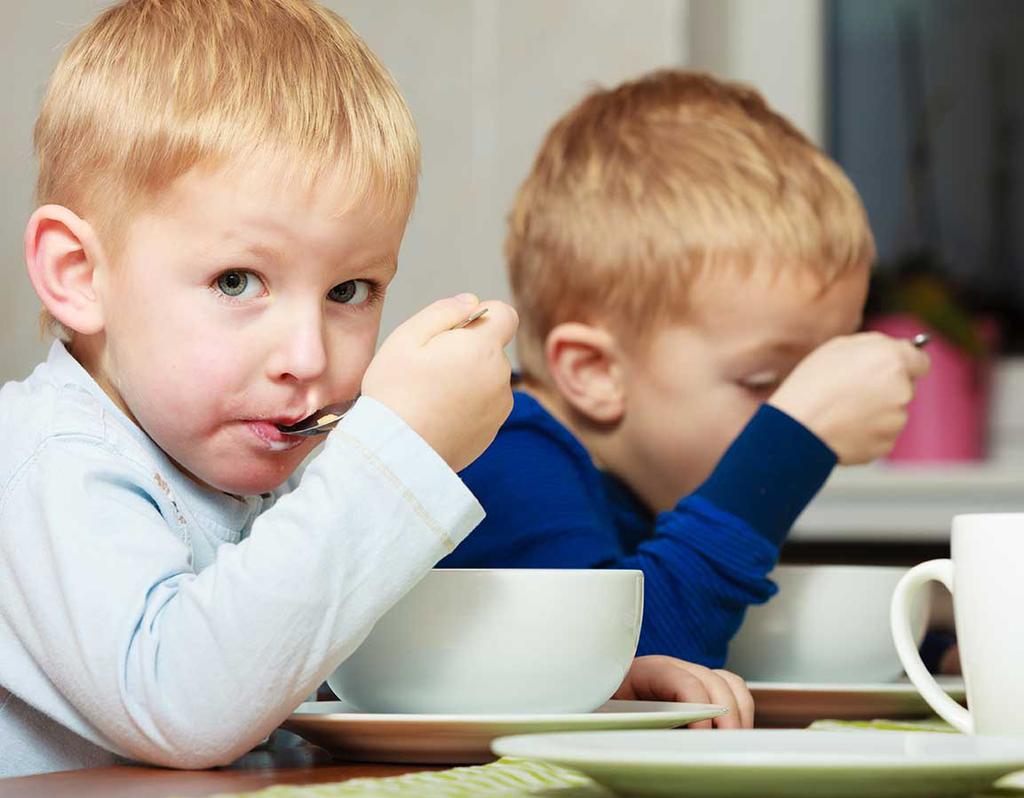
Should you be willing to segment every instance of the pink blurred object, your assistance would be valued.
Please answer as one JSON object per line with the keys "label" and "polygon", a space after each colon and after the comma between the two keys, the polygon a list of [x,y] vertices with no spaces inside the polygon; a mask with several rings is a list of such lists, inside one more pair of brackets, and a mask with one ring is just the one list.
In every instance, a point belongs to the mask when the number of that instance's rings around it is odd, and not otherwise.
{"label": "pink blurred object", "polygon": [[[989,374],[990,358],[975,358],[949,343],[940,335],[916,318],[906,315],[888,315],[869,320],[867,327],[894,337],[910,339],[918,333],[926,332],[932,337],[925,350],[931,359],[931,369],[928,375],[918,381],[914,398],[910,405],[908,422],[887,459],[892,462],[957,462],[982,460],[986,457],[990,386]],[[984,323],[982,334],[985,340],[994,345],[996,336],[994,326]]]}

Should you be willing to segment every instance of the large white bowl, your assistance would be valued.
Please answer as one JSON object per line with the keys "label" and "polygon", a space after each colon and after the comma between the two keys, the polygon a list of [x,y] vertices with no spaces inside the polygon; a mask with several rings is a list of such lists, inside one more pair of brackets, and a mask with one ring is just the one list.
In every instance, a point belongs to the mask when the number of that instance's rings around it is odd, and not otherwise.
{"label": "large white bowl", "polygon": [[618,688],[631,663],[638,640],[642,615],[643,576],[641,571],[603,570],[435,569],[379,621],[359,649],[336,669],[327,682],[333,691],[359,711],[420,714],[567,713],[589,712],[604,703]]}
{"label": "large white bowl", "polygon": [[[730,646],[727,667],[748,680],[802,683],[878,683],[896,680],[903,671],[889,631],[889,604],[897,582],[910,569],[889,566],[802,565],[780,565],[770,574],[780,591],[765,604],[750,607],[743,624]],[[914,628],[917,642],[921,641],[927,624],[928,604],[923,600],[915,608]]]}

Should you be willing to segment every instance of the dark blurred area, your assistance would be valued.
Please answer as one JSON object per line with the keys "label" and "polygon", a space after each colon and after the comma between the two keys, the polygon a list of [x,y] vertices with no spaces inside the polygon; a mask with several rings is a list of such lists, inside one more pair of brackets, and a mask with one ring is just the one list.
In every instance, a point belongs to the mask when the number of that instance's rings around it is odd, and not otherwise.
{"label": "dark blurred area", "polygon": [[1024,169],[1021,152],[1024,127],[1024,8],[1022,0],[892,0],[884,3],[855,0],[831,0],[827,4],[828,148],[858,186],[867,207],[879,247],[879,266],[869,302],[868,317],[902,312],[917,317],[975,358],[989,346],[1004,354],[1024,353]]}

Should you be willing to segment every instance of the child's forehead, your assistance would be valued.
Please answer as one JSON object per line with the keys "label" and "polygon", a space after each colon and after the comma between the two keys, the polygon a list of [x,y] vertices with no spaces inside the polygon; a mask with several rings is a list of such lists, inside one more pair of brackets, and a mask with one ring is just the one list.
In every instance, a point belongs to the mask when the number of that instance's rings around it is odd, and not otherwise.
{"label": "child's forehead", "polygon": [[227,209],[242,214],[291,210],[328,216],[340,216],[355,209],[371,208],[375,214],[397,209],[385,209],[383,200],[365,178],[342,166],[326,171],[316,171],[298,155],[279,155],[257,153],[248,158],[234,157],[200,164],[179,177],[162,192],[163,203],[206,203],[224,202]]}
{"label": "child's forehead", "polygon": [[230,167],[226,168],[196,168],[181,176],[146,205],[124,218],[127,248],[119,252],[118,261],[145,259],[149,269],[157,268],[157,262],[178,263],[189,261],[198,268],[210,262],[266,265],[292,263],[298,255],[311,263],[345,263],[378,273],[394,273],[406,217],[383,212],[375,198],[355,196],[341,177],[312,186],[271,169]]}
{"label": "child's forehead", "polygon": [[784,353],[804,349],[835,336],[854,332],[860,327],[866,294],[868,268],[854,270],[826,283],[818,274],[803,268],[738,268],[723,269],[719,274],[701,276],[691,287],[684,309],[677,320],[693,329],[706,339],[738,352],[755,351]]}
{"label": "child's forehead", "polygon": [[301,162],[255,159],[246,163],[235,161],[202,164],[191,169],[157,192],[141,208],[149,225],[171,227],[233,238],[278,238],[291,236],[301,229],[323,228],[328,231],[346,218],[356,217],[366,224],[405,222],[409,210],[388,202],[371,188],[361,185],[342,170],[313,176],[303,170]]}
{"label": "child's forehead", "polygon": [[707,268],[700,271],[688,287],[686,303],[688,312],[709,321],[732,315],[749,318],[751,313],[778,313],[784,315],[797,310],[835,305],[861,308],[865,299],[869,272],[868,267],[852,269],[833,278],[827,278],[824,270],[807,265],[768,260],[761,263],[727,264],[719,268]]}

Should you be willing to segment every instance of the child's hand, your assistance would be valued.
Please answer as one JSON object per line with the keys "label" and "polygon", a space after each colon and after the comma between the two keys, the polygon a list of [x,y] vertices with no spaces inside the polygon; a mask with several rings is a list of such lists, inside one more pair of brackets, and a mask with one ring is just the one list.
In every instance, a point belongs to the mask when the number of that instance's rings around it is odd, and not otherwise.
{"label": "child's hand", "polygon": [[642,656],[635,659],[625,679],[613,698],[627,700],[654,700],[714,704],[728,707],[730,713],[713,719],[690,724],[688,728],[752,728],[754,719],[754,701],[743,679],[727,670],[715,670],[668,656]]}
{"label": "child's hand", "polygon": [[[455,471],[459,471],[478,457],[492,441],[511,410],[510,365],[503,350],[514,334],[518,324],[516,312],[505,303],[494,301],[482,303],[473,295],[465,294],[433,303],[400,326],[388,337],[368,367],[362,383],[362,393],[383,403],[404,419]],[[464,329],[450,329],[480,307],[487,307],[488,313]]]}
{"label": "child's hand", "polygon": [[907,341],[872,332],[835,338],[823,344],[802,360],[769,400],[771,404],[802,423],[832,449],[842,464],[865,463],[888,454],[907,421],[907,407],[914,394],[914,381],[927,373],[930,363],[928,356]]}

